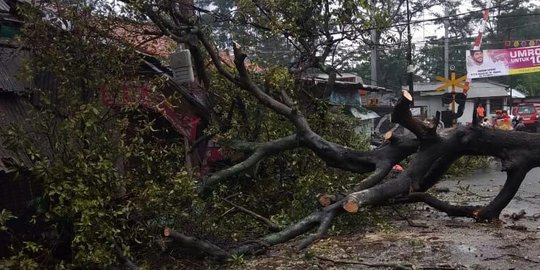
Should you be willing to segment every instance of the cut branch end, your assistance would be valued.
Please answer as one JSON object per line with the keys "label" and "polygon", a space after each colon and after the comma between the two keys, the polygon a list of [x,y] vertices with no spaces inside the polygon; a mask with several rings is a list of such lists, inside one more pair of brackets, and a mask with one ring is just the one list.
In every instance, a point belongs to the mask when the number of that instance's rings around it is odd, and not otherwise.
{"label": "cut branch end", "polygon": [[166,237],[169,237],[170,236],[172,231],[169,227],[165,227],[163,231],[163,235]]}
{"label": "cut branch end", "polygon": [[384,139],[387,140],[391,140],[393,135],[393,132],[391,131],[389,131],[384,134]]}
{"label": "cut branch end", "polygon": [[413,99],[412,95],[406,90],[401,91],[403,92],[402,95],[403,93],[403,98],[404,96],[407,100],[412,101]]}
{"label": "cut branch end", "polygon": [[344,210],[350,213],[357,213],[359,209],[359,204],[357,200],[353,199],[349,199],[344,203],[343,208]]}
{"label": "cut branch end", "polygon": [[336,196],[335,195],[331,195],[325,194],[324,195],[320,195],[318,200],[321,206],[325,207],[330,205],[331,204],[336,200]]}
{"label": "cut branch end", "polygon": [[392,140],[393,137],[391,137],[395,134],[391,131],[387,131],[389,132],[384,133],[384,138],[387,142],[388,141]]}

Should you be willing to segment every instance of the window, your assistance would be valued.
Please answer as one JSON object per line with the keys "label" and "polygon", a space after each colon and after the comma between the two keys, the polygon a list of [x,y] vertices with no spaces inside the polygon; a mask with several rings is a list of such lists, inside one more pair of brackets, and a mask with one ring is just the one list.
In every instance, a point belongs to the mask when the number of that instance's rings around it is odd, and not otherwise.
{"label": "window", "polygon": [[534,113],[534,108],[531,104],[530,106],[520,106],[518,112],[518,114],[530,114]]}

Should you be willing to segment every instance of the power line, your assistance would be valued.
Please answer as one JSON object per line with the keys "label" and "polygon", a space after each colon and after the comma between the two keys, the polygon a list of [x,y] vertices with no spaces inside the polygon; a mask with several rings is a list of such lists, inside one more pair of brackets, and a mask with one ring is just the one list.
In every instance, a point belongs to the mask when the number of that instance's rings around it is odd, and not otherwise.
{"label": "power line", "polygon": [[[453,20],[457,20],[460,18],[455,18],[461,16],[484,12],[482,11],[486,9],[477,9],[479,10],[475,10],[451,15],[428,19],[410,21],[410,24],[420,24],[424,22],[441,21],[445,19]],[[361,29],[364,31],[368,31],[374,29],[384,29],[399,26],[405,26],[409,23],[407,22],[399,21],[395,24],[393,24],[388,26],[377,28],[375,27]],[[506,4],[504,5],[494,6],[490,8],[487,8],[487,10],[494,10],[513,5],[511,4]],[[499,15],[499,16],[503,16],[504,15]],[[358,23],[356,24],[360,24],[362,23]]]}
{"label": "power line", "polygon": [[[508,30],[517,29],[530,26],[540,25],[540,22],[535,22],[537,23],[533,23],[518,25],[512,26],[500,29],[497,29],[497,31],[504,31]],[[456,42],[460,42],[464,40],[473,39],[477,36],[475,34],[463,37],[449,37],[450,41],[456,43]],[[401,41],[401,42],[381,44],[383,43],[376,44],[379,46],[388,46],[403,45],[407,42],[404,41]],[[441,39],[439,38],[437,39],[429,39],[417,40],[412,44],[419,44],[428,42],[433,41],[437,41]],[[533,15],[537,15],[540,16],[540,13],[536,13]],[[501,43],[489,43],[492,44],[503,44]],[[499,16],[497,17],[502,17],[503,15]],[[519,17],[517,16],[511,16],[514,17]],[[455,47],[457,46],[452,46]]]}
{"label": "power line", "polygon": [[[531,23],[512,26],[496,30],[499,31],[504,31],[508,30],[517,29],[530,26],[540,25],[540,22],[534,22],[536,23]],[[477,35],[468,35],[470,36],[460,37],[453,37],[449,38],[451,43],[459,43],[463,41],[472,40]],[[421,44],[431,42],[439,42],[439,40],[442,44],[442,38],[439,38],[435,39],[429,39],[417,40],[412,44]],[[394,43],[388,44],[389,43],[383,44],[379,44],[377,45],[384,46],[392,46],[401,45],[405,44],[405,40],[401,42]],[[484,45],[493,45],[504,44],[504,42],[493,42],[489,43],[485,43]],[[452,47],[466,46],[470,44],[454,44],[456,45],[451,45],[451,48]],[[439,47],[434,44],[431,46],[435,47]],[[537,14],[540,15],[540,13]]]}
{"label": "power line", "polygon": [[[484,12],[482,11],[486,9],[479,9],[455,14],[446,16],[441,16],[436,18],[417,20],[411,20],[410,22],[406,21],[397,21],[390,25],[377,27],[372,27],[356,29],[362,31],[367,32],[371,30],[375,30],[386,29],[394,27],[412,25],[421,24],[427,22],[432,22],[441,21],[445,19],[452,20],[459,20],[461,16],[469,15]],[[495,10],[514,5],[510,3],[508,4],[500,5],[491,7],[486,10]],[[230,13],[226,15],[224,14],[208,11],[205,12],[210,13],[215,15],[220,14],[220,16],[230,16]],[[516,15],[511,14],[505,15],[491,16],[494,17],[501,17],[508,16],[506,17],[518,16],[520,15]],[[343,25],[363,25],[363,22],[358,22],[354,23],[347,23]],[[528,14],[523,16],[529,16],[540,15],[540,13],[536,13],[532,14]],[[317,34],[312,36],[318,36]]]}

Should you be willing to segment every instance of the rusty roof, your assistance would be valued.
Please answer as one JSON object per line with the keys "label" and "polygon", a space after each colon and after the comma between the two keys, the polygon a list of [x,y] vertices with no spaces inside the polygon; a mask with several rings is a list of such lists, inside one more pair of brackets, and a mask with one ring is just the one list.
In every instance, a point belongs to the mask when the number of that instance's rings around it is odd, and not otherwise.
{"label": "rusty roof", "polygon": [[120,41],[129,43],[134,46],[139,51],[157,57],[168,57],[177,47],[175,41],[167,36],[161,34],[160,29],[153,25],[127,21],[123,20],[119,20],[111,30],[110,35]]}

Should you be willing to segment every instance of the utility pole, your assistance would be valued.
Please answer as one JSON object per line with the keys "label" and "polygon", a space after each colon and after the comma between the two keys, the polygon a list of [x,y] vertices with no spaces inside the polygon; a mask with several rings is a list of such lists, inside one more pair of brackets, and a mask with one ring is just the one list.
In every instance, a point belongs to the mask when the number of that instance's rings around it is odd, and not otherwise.
{"label": "utility pole", "polygon": [[[413,85],[413,73],[414,69],[412,63],[412,48],[411,41],[412,37],[410,27],[411,20],[409,4],[409,0],[406,0],[407,16],[407,20],[408,42],[408,47],[407,62],[408,66],[407,67],[408,77],[409,93],[410,93],[413,98],[414,96]],[[411,104],[413,107],[414,105],[414,97]]]}
{"label": "utility pole", "polygon": [[377,33],[377,29],[372,29],[371,32],[371,40],[373,44],[372,46],[371,55],[371,85],[377,86],[377,80],[378,82],[377,73],[377,49],[378,49],[376,37]]}
{"label": "utility pole", "polygon": [[449,13],[448,11],[448,7],[445,7],[444,16],[445,16],[444,23],[444,29],[445,27],[444,36],[444,77],[448,79],[449,73],[449,38],[448,40],[449,24],[448,17]]}
{"label": "utility pole", "polygon": [[[443,21],[444,25],[444,76],[445,78],[449,78],[449,46],[448,33],[449,27],[448,14],[449,16],[448,8],[449,7],[445,6],[444,14],[445,18]],[[451,92],[452,96],[451,107],[452,115],[454,116],[456,111],[455,104],[456,103],[455,98],[456,94],[455,93],[455,87],[456,86],[452,85]],[[452,125],[456,125],[457,118],[453,117]],[[455,73],[456,72],[452,71],[452,76],[451,80],[455,80]],[[446,92],[448,92],[448,89],[446,89]]]}
{"label": "utility pole", "polygon": [[[371,85],[377,86],[377,51],[378,47],[377,40],[377,31],[374,23],[373,25],[373,29],[371,29],[371,39],[372,43],[371,54]],[[372,7],[371,5],[372,14],[374,15],[375,11],[375,0],[371,0]],[[373,18],[376,16],[372,16],[373,20],[376,18]]]}

